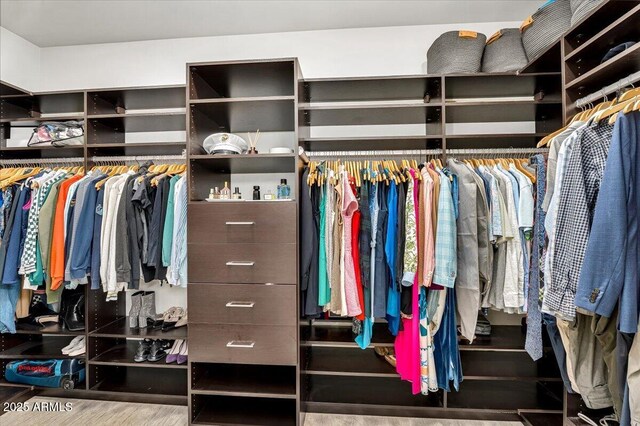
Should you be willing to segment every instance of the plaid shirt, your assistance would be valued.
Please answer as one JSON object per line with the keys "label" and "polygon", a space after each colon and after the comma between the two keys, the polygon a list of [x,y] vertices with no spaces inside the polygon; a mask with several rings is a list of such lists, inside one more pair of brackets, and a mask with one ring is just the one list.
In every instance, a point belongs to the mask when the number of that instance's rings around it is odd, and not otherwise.
{"label": "plaid shirt", "polygon": [[457,274],[457,233],[454,203],[451,183],[448,177],[441,171],[439,171],[441,184],[438,203],[438,212],[437,227],[435,245],[435,268],[433,278],[434,283],[453,288]]}
{"label": "plaid shirt", "polygon": [[546,295],[545,304],[551,311],[568,320],[575,319],[575,295],[589,236],[592,221],[601,180],[603,176],[608,152],[611,141],[613,126],[605,123],[601,125],[594,123],[587,126],[572,151],[561,186],[555,234],[555,246],[552,270],[552,285]]}

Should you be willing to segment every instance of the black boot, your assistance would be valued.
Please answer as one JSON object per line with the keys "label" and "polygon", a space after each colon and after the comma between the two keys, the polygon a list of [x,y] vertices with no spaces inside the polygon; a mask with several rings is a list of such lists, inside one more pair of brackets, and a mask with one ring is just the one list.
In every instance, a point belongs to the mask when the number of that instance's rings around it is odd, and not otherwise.
{"label": "black boot", "polygon": [[85,304],[85,297],[83,292],[77,292],[62,296],[66,299],[64,299],[64,307],[62,313],[64,323],[68,331],[81,331],[85,329],[85,318],[84,314]]}

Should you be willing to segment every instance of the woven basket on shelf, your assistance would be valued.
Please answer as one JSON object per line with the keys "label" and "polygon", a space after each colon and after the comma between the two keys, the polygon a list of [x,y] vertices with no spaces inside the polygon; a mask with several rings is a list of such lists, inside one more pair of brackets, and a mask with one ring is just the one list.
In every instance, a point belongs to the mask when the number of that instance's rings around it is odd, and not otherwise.
{"label": "woven basket on shelf", "polygon": [[570,0],[570,5],[572,13],[571,22],[572,26],[579,21],[604,0]]}
{"label": "woven basket on shelf", "polygon": [[543,51],[552,44],[570,27],[572,14],[569,0],[550,0],[537,10],[535,13],[522,23],[520,30],[522,34],[522,40],[529,62],[536,57]]}
{"label": "woven basket on shelf", "polygon": [[427,70],[429,74],[471,73],[475,73],[481,71],[481,62],[486,39],[486,35],[472,31],[450,31],[439,36],[433,43],[428,50],[427,55]]}
{"label": "woven basket on shelf", "polygon": [[527,64],[527,57],[523,46],[520,32],[518,28],[508,28],[499,30],[487,40],[482,61],[482,72],[487,72],[489,73],[515,71],[521,69]]}

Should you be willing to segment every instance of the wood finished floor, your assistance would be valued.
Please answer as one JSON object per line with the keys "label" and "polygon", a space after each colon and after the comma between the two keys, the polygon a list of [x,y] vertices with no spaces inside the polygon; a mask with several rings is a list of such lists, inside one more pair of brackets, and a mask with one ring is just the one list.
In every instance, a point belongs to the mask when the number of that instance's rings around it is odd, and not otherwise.
{"label": "wood finished floor", "polygon": [[[67,412],[8,412],[0,417],[0,426],[114,426],[176,426],[187,425],[187,407],[163,405],[86,400],[39,397],[35,397],[27,401],[31,404],[38,402],[59,402],[63,404],[70,401],[73,405],[72,410]],[[461,426],[523,426],[518,422],[495,422],[460,420],[419,419],[411,418],[364,416],[338,415],[308,413],[306,417],[305,426]]]}

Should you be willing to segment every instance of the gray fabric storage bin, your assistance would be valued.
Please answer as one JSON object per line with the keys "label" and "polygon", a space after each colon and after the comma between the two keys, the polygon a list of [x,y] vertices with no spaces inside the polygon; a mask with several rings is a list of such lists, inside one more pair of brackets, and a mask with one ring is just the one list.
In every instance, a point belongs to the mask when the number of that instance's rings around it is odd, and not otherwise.
{"label": "gray fabric storage bin", "polygon": [[541,7],[521,25],[522,40],[529,62],[536,57],[543,51],[557,40],[571,25],[571,9],[569,0],[554,0],[546,3]]}
{"label": "gray fabric storage bin", "polygon": [[438,37],[429,48],[427,54],[427,73],[432,74],[471,73],[480,72],[483,52],[485,47],[486,35],[472,31],[463,31],[446,32]]}
{"label": "gray fabric storage bin", "polygon": [[498,31],[487,40],[482,61],[482,72],[490,73],[515,71],[525,67],[528,61],[523,45],[520,32],[518,28],[506,28]]}
{"label": "gray fabric storage bin", "polygon": [[604,0],[570,0],[570,4],[572,13],[571,22],[571,26],[575,25],[579,21]]}

